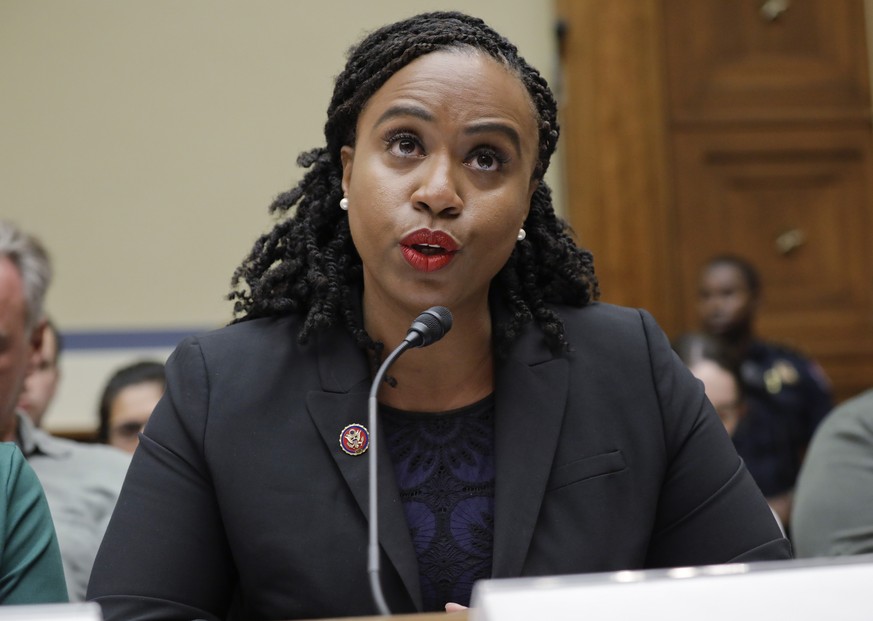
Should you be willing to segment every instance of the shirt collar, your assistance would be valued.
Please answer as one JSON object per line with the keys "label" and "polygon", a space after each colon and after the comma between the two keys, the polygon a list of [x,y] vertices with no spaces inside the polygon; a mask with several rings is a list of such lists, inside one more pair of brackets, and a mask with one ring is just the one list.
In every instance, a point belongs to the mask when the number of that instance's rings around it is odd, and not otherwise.
{"label": "shirt collar", "polygon": [[53,437],[49,434],[35,427],[32,421],[26,414],[19,410],[15,412],[18,419],[18,445],[27,459],[36,454],[51,456],[62,456],[68,454],[70,450],[64,443]]}

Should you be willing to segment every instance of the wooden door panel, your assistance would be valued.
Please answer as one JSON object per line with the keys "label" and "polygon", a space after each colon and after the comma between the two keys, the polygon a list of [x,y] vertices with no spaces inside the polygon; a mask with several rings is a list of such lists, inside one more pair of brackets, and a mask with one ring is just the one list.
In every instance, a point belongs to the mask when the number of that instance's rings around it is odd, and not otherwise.
{"label": "wooden door panel", "polygon": [[[866,17],[862,0],[579,0],[555,0],[563,24],[561,100],[569,217],[584,244],[593,249],[606,300],[649,308],[671,335],[697,326],[696,283],[700,264],[718,251],[741,253],[757,264],[764,278],[764,300],[758,326],[760,334],[797,346],[815,356],[833,378],[839,400],[873,385],[873,189]],[[762,6],[777,7],[781,3],[789,8],[770,21],[761,15]],[[792,248],[792,230],[803,242]],[[784,251],[776,248],[781,235]]]}
{"label": "wooden door panel", "polygon": [[784,3],[788,7],[772,20],[764,6],[777,7],[778,2],[759,0],[663,0],[668,82],[673,120],[678,123],[700,122],[766,120],[782,122],[793,119],[861,119],[868,115],[867,62],[864,52],[866,35],[863,0],[838,0],[824,1],[796,0]]}
{"label": "wooden door panel", "polygon": [[[676,210],[676,248],[681,275],[680,289],[685,326],[696,326],[696,285],[699,267],[712,255],[727,252],[743,255],[759,268],[763,282],[763,301],[758,321],[759,333],[827,358],[838,376],[839,352],[873,359],[873,254],[869,248],[873,233],[870,219],[871,137],[868,130],[809,130],[781,131],[682,132],[674,135]],[[796,231],[798,244],[779,246],[778,239]],[[873,373],[864,377],[873,385]]]}

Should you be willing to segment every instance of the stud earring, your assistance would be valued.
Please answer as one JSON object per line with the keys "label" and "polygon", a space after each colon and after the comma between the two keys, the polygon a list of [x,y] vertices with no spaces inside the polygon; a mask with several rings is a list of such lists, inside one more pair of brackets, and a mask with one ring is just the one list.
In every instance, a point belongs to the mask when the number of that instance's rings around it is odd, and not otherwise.
{"label": "stud earring", "polygon": [[348,198],[344,197],[340,200],[339,204],[340,208],[344,211],[348,211],[349,207],[349,202]]}
{"label": "stud earring", "polygon": [[518,233],[517,238],[518,241],[523,241],[526,237],[526,231],[522,228],[521,228]]}

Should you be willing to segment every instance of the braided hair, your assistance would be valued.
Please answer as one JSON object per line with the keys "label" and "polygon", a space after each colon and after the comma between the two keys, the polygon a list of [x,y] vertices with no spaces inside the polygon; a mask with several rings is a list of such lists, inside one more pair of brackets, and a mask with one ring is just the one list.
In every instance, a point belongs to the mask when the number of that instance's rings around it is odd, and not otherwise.
{"label": "braided hair", "polygon": [[343,196],[340,148],[354,145],[357,120],[367,101],[391,76],[417,58],[435,51],[456,48],[473,48],[492,57],[518,76],[530,95],[538,116],[539,150],[534,176],[540,182],[532,197],[529,214],[525,222],[526,239],[517,243],[506,264],[492,281],[491,290],[510,310],[510,319],[494,327],[495,352],[502,356],[526,324],[535,321],[554,350],[568,349],[562,321],[547,303],[584,306],[600,295],[590,253],[575,246],[566,224],[554,213],[550,190],[542,179],[558,141],[557,104],[544,78],[519,55],[516,47],[479,19],[457,12],[429,12],[376,29],[348,51],[346,66],[336,79],[324,129],[326,146],[302,153],[296,163],[308,170],[296,187],[279,195],[269,209],[278,219],[272,230],[261,236],[232,277],[229,299],[234,301],[234,323],[254,318],[297,313],[305,317],[297,339],[304,343],[313,332],[334,326],[344,326],[362,347],[381,352],[381,344],[373,342],[362,326],[357,299],[363,283],[363,267],[351,237],[347,215],[336,206]]}

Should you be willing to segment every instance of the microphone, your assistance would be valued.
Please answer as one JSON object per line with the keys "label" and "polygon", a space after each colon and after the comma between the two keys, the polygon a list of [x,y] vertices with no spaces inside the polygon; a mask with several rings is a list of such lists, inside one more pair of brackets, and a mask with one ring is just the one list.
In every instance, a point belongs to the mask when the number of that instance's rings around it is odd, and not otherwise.
{"label": "microphone", "polygon": [[378,445],[378,411],[377,394],[387,370],[403,352],[411,348],[428,346],[440,340],[451,329],[453,318],[448,308],[441,306],[434,306],[421,313],[412,323],[403,341],[383,362],[377,372],[372,383],[368,401],[369,411],[370,452],[369,471],[369,525],[368,570],[372,595],[380,614],[386,616],[391,614],[383,595],[380,579],[378,532],[377,483],[378,469],[377,465]]}

